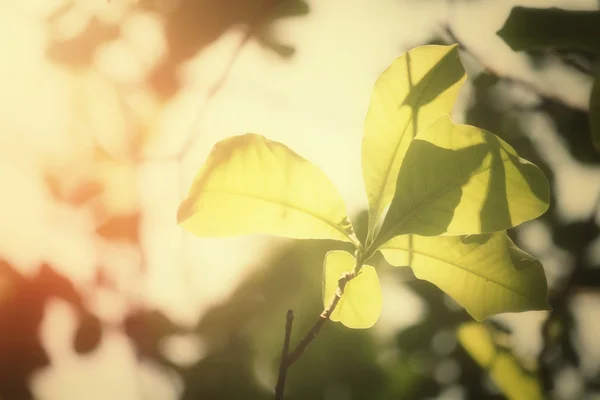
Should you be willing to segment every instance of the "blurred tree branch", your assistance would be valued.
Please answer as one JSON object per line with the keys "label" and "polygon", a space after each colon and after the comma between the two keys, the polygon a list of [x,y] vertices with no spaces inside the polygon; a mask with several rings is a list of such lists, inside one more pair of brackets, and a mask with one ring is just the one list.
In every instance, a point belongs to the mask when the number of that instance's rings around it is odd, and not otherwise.
{"label": "blurred tree branch", "polygon": [[[186,139],[182,145],[178,153],[171,157],[167,157],[163,160],[151,160],[154,161],[176,161],[181,162],[193,147],[199,135],[194,133],[192,128],[206,113],[211,103],[219,92],[220,92],[230,75],[234,65],[243,49],[250,39],[257,21],[247,26],[243,36],[236,46],[229,61],[226,66],[223,72],[214,84],[208,89],[204,106],[199,112],[194,123],[193,122]],[[259,20],[260,12],[256,19]]]}
{"label": "blurred tree branch", "polygon": [[[547,99],[549,99],[571,107],[578,108],[575,105],[566,103],[564,99],[547,91],[541,86],[527,80],[510,76],[507,76],[492,65],[481,59],[474,51],[455,35],[450,27],[446,27],[444,31],[448,36],[451,42],[459,44],[461,50],[467,53],[481,65],[485,69],[488,74],[495,76],[511,83],[515,83]],[[573,68],[582,73],[588,74],[579,67],[573,67]],[[565,64],[569,64],[566,61]]]}

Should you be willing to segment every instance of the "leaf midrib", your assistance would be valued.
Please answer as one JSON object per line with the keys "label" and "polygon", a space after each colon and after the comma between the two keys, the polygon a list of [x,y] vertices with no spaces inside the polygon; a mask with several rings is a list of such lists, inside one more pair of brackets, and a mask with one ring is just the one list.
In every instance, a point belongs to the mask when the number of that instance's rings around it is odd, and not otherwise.
{"label": "leaf midrib", "polygon": [[343,229],[334,223],[325,219],[317,214],[308,210],[286,202],[283,202],[257,195],[239,192],[228,189],[212,188],[203,190],[203,193],[220,193],[249,198],[291,209],[303,213],[320,221],[325,223],[349,239],[352,244],[353,242],[352,237]]}
{"label": "leaf midrib", "polygon": [[419,251],[397,248],[387,247],[389,248],[382,248],[382,250],[393,250],[400,251],[408,253],[412,251],[413,253],[418,254],[426,258],[436,260],[448,265],[453,266],[466,272],[474,275],[481,279],[486,281],[491,282],[507,290],[520,296],[529,301],[532,301],[532,299],[526,295],[519,292],[509,287],[502,283],[493,280],[478,273],[458,264],[436,256]]}
{"label": "leaf midrib", "polygon": [[[391,235],[401,227],[415,215],[419,211],[425,207],[436,201],[457,187],[461,187],[472,178],[482,173],[504,164],[509,159],[501,157],[500,162],[496,162],[492,161],[488,167],[476,171],[454,184],[451,184],[438,191],[433,196],[429,196],[426,200],[406,213],[403,218],[399,219],[392,227],[389,231]],[[392,238],[387,234],[386,242]],[[483,234],[487,232],[479,232]]]}
{"label": "leaf midrib", "polygon": [[[407,128],[412,120],[413,110],[415,107],[411,107],[411,117],[406,120],[405,125],[402,129],[402,133],[395,147],[393,156],[385,171],[383,182],[377,195],[375,202],[374,210],[376,210],[378,215],[380,212],[381,203],[383,200],[383,196],[386,188],[388,187],[387,182],[388,182],[392,167],[395,163],[401,143],[403,142],[403,138],[405,137]],[[423,94],[426,90],[437,71],[440,67],[440,63],[437,63],[431,70],[431,74],[427,77],[422,89],[416,97],[416,104],[419,104]],[[410,90],[405,97],[404,101],[409,97]]]}

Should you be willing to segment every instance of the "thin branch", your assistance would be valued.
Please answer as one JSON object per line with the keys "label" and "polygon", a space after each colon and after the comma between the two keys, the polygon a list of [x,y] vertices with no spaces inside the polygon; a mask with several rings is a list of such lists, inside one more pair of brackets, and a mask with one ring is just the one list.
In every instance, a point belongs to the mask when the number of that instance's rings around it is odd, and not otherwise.
{"label": "thin branch", "polygon": [[237,44],[223,72],[207,91],[206,98],[203,106],[196,116],[188,134],[178,152],[172,155],[163,157],[150,157],[144,158],[144,161],[157,161],[161,162],[174,161],[180,162],[186,157],[188,153],[194,146],[200,135],[194,132],[193,128],[203,117],[207,112],[214,98],[218,95],[225,85],[231,73],[236,62],[245,46],[256,32],[257,29],[268,15],[270,7],[268,5],[260,8],[250,22],[245,25],[243,36]]}
{"label": "thin branch", "polygon": [[334,295],[327,307],[323,311],[313,326],[295,348],[292,352],[288,354],[289,346],[289,339],[291,335],[293,312],[288,309],[285,337],[284,344],[275,394],[275,400],[283,400],[287,370],[294,362],[296,362],[310,344],[315,339],[322,327],[334,311],[340,300],[344,292],[347,283],[357,275],[357,272],[352,271],[343,273],[338,280],[338,285]]}
{"label": "thin branch", "polygon": [[291,337],[292,327],[294,315],[292,310],[288,310],[286,317],[286,322],[284,342],[282,352],[280,365],[278,379],[275,391],[276,394],[275,397],[276,400],[283,400],[286,379],[288,366],[286,363],[289,351]]}
{"label": "thin branch", "polygon": [[[177,151],[173,154],[155,157],[151,156],[145,156],[140,152],[129,155],[124,159],[113,154],[110,150],[100,143],[96,137],[92,134],[91,139],[95,145],[107,153],[112,158],[120,161],[131,162],[135,164],[139,164],[149,162],[180,162],[185,158],[200,136],[193,129],[197,124],[207,113],[214,100],[224,87],[242,50],[251,38],[264,15],[264,9],[261,9],[253,19],[244,28],[243,36],[236,45],[223,71],[207,90],[204,103],[199,111],[196,115],[182,144]],[[120,95],[119,97],[119,103],[124,103]]]}
{"label": "thin branch", "polygon": [[[206,96],[205,105],[197,115],[196,120],[192,125],[192,127],[196,125],[196,122],[200,119],[207,113],[210,103],[223,88],[230,75],[237,60],[243,49],[251,37],[254,30],[254,23],[250,23],[245,30],[244,35],[235,48],[230,59],[223,72],[215,83],[209,89]],[[180,161],[184,158],[193,147],[200,135],[194,133],[194,129],[190,129],[190,132],[187,137],[180,150],[172,159]]]}
{"label": "thin branch", "polygon": [[341,298],[348,282],[355,277],[355,272],[346,272],[342,274],[338,280],[338,286],[332,299],[329,304],[320,315],[318,319],[311,329],[304,337],[292,352],[291,352],[287,358],[286,363],[288,367],[294,363],[304,352],[305,350],[316,337],[323,325],[328,320],[335,309]]}

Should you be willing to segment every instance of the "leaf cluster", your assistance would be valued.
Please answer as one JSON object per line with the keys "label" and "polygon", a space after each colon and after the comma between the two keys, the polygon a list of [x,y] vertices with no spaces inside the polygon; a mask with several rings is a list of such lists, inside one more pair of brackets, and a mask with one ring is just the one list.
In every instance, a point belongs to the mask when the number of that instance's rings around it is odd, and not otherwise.
{"label": "leaf cluster", "polygon": [[179,208],[177,218],[182,227],[200,237],[229,236],[260,233],[299,239],[330,239],[351,243],[355,249],[354,254],[339,250],[328,252],[324,262],[323,299],[325,305],[334,293],[341,274],[350,272],[354,275],[330,318],[352,328],[369,328],[376,322],[381,311],[382,299],[376,269],[367,263],[378,251],[393,265],[411,267],[417,277],[431,282],[451,296],[478,321],[496,313],[548,309],[546,279],[540,262],[517,247],[506,234],[507,229],[542,215],[549,207],[549,185],[542,171],[532,163],[520,157],[510,145],[492,133],[476,127],[454,123],[450,116],[456,97],[466,77],[456,46],[429,45],[413,49],[397,58],[376,81],[365,120],[362,148],[362,173],[369,206],[368,230],[365,241],[358,238],[339,192],[321,170],[283,144],[253,133],[227,138],[215,145]]}

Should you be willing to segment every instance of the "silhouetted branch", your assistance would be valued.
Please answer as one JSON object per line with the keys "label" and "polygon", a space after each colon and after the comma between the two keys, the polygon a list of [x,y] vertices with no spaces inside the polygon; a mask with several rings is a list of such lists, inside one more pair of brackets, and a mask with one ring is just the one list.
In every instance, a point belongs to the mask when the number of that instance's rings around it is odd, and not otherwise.
{"label": "silhouetted branch", "polygon": [[289,334],[291,337],[291,319],[293,319],[293,312],[288,310],[286,329],[286,339],[284,342],[284,348],[282,352],[282,357],[276,389],[276,400],[283,400],[283,395],[285,387],[285,381],[287,370],[294,362],[296,362],[310,344],[316,337],[325,323],[334,311],[338,304],[344,292],[347,283],[357,275],[353,272],[345,272],[340,276],[334,296],[328,305],[323,311],[313,326],[290,354],[286,354],[289,347]]}
{"label": "silhouetted branch", "polygon": [[[243,49],[255,32],[256,28],[261,22],[263,18],[267,14],[267,10],[264,6],[257,13],[253,20],[245,26],[243,36],[236,46],[225,68],[217,80],[212,86],[208,89],[204,105],[197,115],[192,127],[205,115],[211,103],[216,96],[221,91],[229,77],[237,60]],[[173,155],[164,157],[154,157],[144,158],[143,161],[160,161],[164,162],[173,161],[181,162],[192,148],[200,136],[190,126],[190,130],[184,142],[177,153]]]}
{"label": "silhouetted branch", "polygon": [[[220,92],[230,75],[234,65],[246,44],[247,44],[254,30],[254,22],[246,27],[244,35],[235,48],[230,59],[223,72],[218,79],[208,90],[204,106],[197,116],[195,121],[197,121],[208,111],[208,106],[216,96]],[[190,131],[185,141],[177,154],[170,158],[171,161],[181,161],[188,153],[195,143],[199,136],[190,127]],[[168,158],[164,161],[169,161],[169,157]]]}

